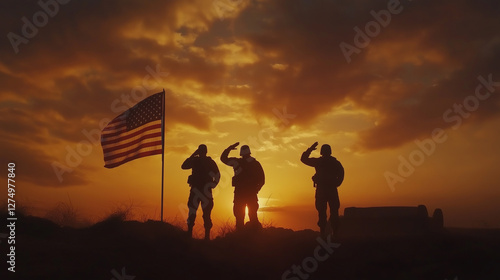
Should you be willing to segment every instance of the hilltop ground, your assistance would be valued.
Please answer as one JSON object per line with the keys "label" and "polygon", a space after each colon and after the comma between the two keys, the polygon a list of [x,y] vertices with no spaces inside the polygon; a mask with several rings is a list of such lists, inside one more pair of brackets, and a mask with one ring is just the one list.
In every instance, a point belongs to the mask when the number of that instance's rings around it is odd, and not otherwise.
{"label": "hilltop ground", "polygon": [[[73,279],[140,280],[173,279],[405,279],[500,279],[500,230],[481,230],[447,229],[439,233],[394,237],[341,237],[336,240],[318,239],[319,233],[311,230],[297,231],[280,228],[265,228],[257,231],[248,229],[208,241],[187,238],[182,230],[169,224],[156,221],[139,222],[109,219],[89,227],[80,229],[64,228],[42,218],[28,216],[19,218],[16,230],[16,273],[7,272],[8,279]],[[4,259],[7,251],[6,242],[1,242],[1,253]],[[7,271],[3,260],[1,276]]]}

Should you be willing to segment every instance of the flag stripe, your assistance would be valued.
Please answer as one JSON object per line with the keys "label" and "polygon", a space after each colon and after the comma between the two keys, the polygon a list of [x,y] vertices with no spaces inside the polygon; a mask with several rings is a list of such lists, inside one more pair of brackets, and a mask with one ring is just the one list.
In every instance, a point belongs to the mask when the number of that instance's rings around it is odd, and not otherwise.
{"label": "flag stripe", "polygon": [[126,148],[134,145],[141,142],[142,141],[146,141],[151,142],[151,139],[160,138],[161,138],[161,131],[153,130],[155,131],[149,131],[149,132],[133,138],[126,142],[121,142],[114,144],[110,144],[103,146],[103,150],[104,154],[111,152],[115,152],[121,149],[125,149]]}
{"label": "flag stripe", "polygon": [[155,141],[161,141],[161,132],[158,132],[150,134],[145,134],[139,137],[133,141],[120,145],[120,144],[109,147],[103,147],[104,157],[106,158],[108,155],[116,153],[120,153],[129,149],[132,149],[138,146],[142,143],[149,143]]}
{"label": "flag stripe", "polygon": [[104,132],[110,130],[116,129],[119,128],[126,127],[126,122],[127,121],[116,118],[116,119],[109,123],[103,131]]}
{"label": "flag stripe", "polygon": [[117,130],[118,129],[125,127],[126,129],[126,120],[119,118],[123,118],[121,115],[113,120],[103,129],[102,133],[109,133]]}
{"label": "flag stripe", "polygon": [[105,167],[109,168],[113,168],[130,161],[135,159],[152,155],[162,154],[161,148],[161,144],[160,146],[160,150],[157,150],[140,153],[136,155],[126,158],[120,162],[106,164]]}
{"label": "flag stripe", "polygon": [[126,132],[122,132],[117,135],[112,134],[111,136],[106,135],[102,135],[101,145],[105,146],[111,144],[117,143],[118,142],[122,142],[129,139],[133,139],[135,137],[139,136],[144,133],[150,130],[161,131],[161,121],[156,121],[158,122],[153,122],[145,126],[129,131]]}
{"label": "flag stripe", "polygon": [[163,110],[162,101],[163,103],[163,92],[149,96],[131,108],[116,117],[102,130],[101,137],[105,167],[112,168],[138,158],[158,154],[162,154],[163,150],[162,124]]}
{"label": "flag stripe", "polygon": [[153,146],[151,147],[145,147],[127,155],[119,158],[112,159],[108,161],[107,160],[106,166],[107,168],[107,165],[113,164],[121,162],[125,162],[123,161],[130,157],[134,157],[141,154],[148,152],[152,152],[156,150],[157,150],[158,147],[157,146]]}
{"label": "flag stripe", "polygon": [[116,135],[118,135],[120,132],[127,131],[127,128],[125,123],[124,125],[122,125],[118,126],[111,130],[112,129],[106,130],[108,131],[103,131],[103,133],[102,134],[108,137]]}
{"label": "flag stripe", "polygon": [[145,148],[153,147],[159,145],[161,145],[161,138],[160,140],[156,140],[152,142],[146,143],[141,143],[131,148],[130,148],[123,152],[119,153],[111,153],[106,155],[105,157],[105,161],[109,161],[124,157],[130,154],[133,154],[144,149]]}

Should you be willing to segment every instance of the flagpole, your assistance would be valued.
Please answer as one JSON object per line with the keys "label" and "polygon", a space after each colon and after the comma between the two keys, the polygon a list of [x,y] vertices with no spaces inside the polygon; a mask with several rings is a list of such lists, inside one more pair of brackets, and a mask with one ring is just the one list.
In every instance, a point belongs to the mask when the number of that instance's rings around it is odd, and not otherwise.
{"label": "flagpole", "polygon": [[162,103],[162,109],[161,128],[162,148],[162,169],[161,188],[161,222],[163,222],[163,207],[164,187],[164,139],[165,133],[164,129],[165,123],[165,91],[163,88]]}

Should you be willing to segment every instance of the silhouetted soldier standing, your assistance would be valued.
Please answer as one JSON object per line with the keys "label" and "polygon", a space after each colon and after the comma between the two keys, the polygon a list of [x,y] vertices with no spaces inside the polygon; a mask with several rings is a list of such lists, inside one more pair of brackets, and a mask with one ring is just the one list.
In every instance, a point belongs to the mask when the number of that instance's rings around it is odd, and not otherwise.
{"label": "silhouetted soldier standing", "polygon": [[249,154],[251,154],[249,146],[243,145],[240,150],[240,154],[241,158],[228,157],[230,151],[235,150],[239,143],[239,141],[224,150],[220,158],[223,163],[233,167],[235,174],[232,180],[232,184],[234,187],[233,213],[236,219],[236,228],[240,229],[244,226],[245,208],[247,205],[250,223],[250,224],[256,227],[261,227],[257,214],[259,207],[257,194],[265,183],[265,176],[261,164],[254,158]]}
{"label": "silhouetted soldier standing", "polygon": [[188,203],[189,212],[187,221],[188,227],[188,232],[189,236],[192,236],[192,230],[194,226],[198,207],[200,203],[202,208],[205,232],[205,239],[210,240],[210,229],[212,228],[211,213],[214,205],[212,193],[212,189],[216,187],[220,179],[220,173],[215,161],[211,158],[206,156],[207,152],[207,145],[201,144],[195,152],[188,158],[184,162],[181,167],[183,169],[192,169],[192,174],[188,178],[188,183],[191,188]]}
{"label": "silhouetted soldier standing", "polygon": [[327,216],[326,212],[328,203],[330,210],[330,222],[335,236],[337,234],[339,226],[339,215],[338,211],[340,207],[340,203],[338,194],[337,187],[341,185],[344,179],[344,169],[341,163],[336,158],[331,156],[332,151],[330,146],[326,144],[322,145],[320,153],[322,157],[316,158],[311,158],[309,157],[312,151],[317,149],[318,142],[316,142],[302,154],[301,159],[302,162],[307,165],[315,168],[316,173],[313,177],[314,186],[316,187],[315,204],[319,216],[318,225],[323,236],[325,233],[327,222]]}

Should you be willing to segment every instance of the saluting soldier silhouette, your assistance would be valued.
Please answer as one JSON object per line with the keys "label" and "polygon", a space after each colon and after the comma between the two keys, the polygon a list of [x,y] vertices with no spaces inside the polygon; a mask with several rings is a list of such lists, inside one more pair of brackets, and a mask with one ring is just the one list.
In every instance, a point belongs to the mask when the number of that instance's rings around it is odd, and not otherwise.
{"label": "saluting soldier silhouette", "polygon": [[189,209],[187,222],[188,228],[188,234],[191,238],[193,229],[195,222],[197,209],[200,204],[203,212],[203,216],[205,232],[205,239],[210,240],[210,231],[213,225],[211,219],[211,212],[214,206],[212,193],[212,189],[216,187],[220,179],[220,173],[216,163],[211,157],[207,156],[207,145],[201,144],[195,152],[188,158],[184,161],[181,167],[183,169],[192,169],[192,173],[188,178],[188,183],[191,188],[187,204]]}
{"label": "saluting soldier silhouette", "polygon": [[251,152],[248,145],[241,146],[240,153],[241,158],[232,157],[228,157],[231,150],[235,150],[239,143],[239,141],[224,150],[220,157],[221,161],[227,165],[232,166],[235,174],[232,179],[232,184],[234,187],[233,213],[236,220],[236,228],[241,229],[244,225],[245,211],[245,207],[248,207],[249,223],[252,226],[258,228],[262,227],[257,215],[259,207],[257,194],[261,189],[265,182],[265,175],[262,166],[255,158],[251,156]]}
{"label": "saluting soldier silhouette", "polygon": [[316,158],[310,157],[311,152],[316,149],[318,142],[316,142],[304,152],[301,157],[301,162],[307,165],[315,168],[316,172],[313,178],[314,185],[316,189],[315,198],[315,206],[318,212],[318,224],[321,234],[324,236],[326,232],[327,220],[327,204],[330,209],[330,223],[332,227],[334,236],[338,235],[339,223],[340,223],[339,214],[340,202],[337,188],[341,185],[344,179],[344,169],[342,165],[335,157],[331,156],[332,153],[330,145],[326,144],[322,145],[320,153],[322,157]]}

